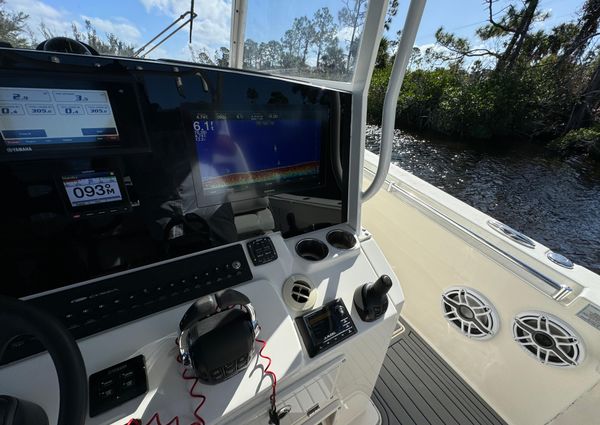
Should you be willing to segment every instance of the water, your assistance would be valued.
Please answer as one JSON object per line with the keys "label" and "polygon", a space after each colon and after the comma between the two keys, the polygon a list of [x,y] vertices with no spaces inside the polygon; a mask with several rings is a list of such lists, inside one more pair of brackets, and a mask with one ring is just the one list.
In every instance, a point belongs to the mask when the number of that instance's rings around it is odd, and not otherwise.
{"label": "water", "polygon": [[[527,143],[512,143],[476,146],[458,142],[412,135],[396,130],[394,140],[393,163],[476,208],[528,235],[535,240],[566,256],[576,263],[584,266],[600,274],[600,188],[600,166],[582,159],[561,160],[540,146]],[[368,126],[366,143],[369,150],[378,153],[379,149],[380,129],[375,126]]]}

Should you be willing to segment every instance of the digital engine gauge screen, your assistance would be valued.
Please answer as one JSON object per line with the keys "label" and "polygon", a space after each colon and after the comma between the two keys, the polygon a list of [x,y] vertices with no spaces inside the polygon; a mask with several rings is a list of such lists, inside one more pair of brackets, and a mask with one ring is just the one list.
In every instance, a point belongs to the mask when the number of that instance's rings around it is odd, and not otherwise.
{"label": "digital engine gauge screen", "polygon": [[117,176],[112,172],[95,172],[87,174],[82,174],[71,176],[63,176],[62,180],[70,205],[74,208],[105,203],[122,201],[122,196]]}
{"label": "digital engine gauge screen", "polygon": [[4,143],[8,147],[20,148],[44,145],[82,144],[104,142],[118,142],[120,138],[107,91],[101,90],[85,90],[0,87],[0,134]]}

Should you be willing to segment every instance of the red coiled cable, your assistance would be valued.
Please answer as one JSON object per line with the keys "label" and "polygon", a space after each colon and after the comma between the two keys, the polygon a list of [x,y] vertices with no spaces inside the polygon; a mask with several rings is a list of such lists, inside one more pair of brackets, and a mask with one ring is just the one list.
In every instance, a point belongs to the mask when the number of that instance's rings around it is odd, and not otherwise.
{"label": "red coiled cable", "polygon": [[[189,381],[194,381],[189,391],[190,396],[196,399],[200,399],[200,401],[193,413],[195,420],[191,425],[205,425],[205,421],[198,413],[204,404],[206,400],[206,398],[203,394],[195,392],[196,387],[199,382],[199,379],[192,375],[187,374],[188,370],[184,369],[181,376],[184,380]],[[173,417],[168,423],[164,424],[161,422],[159,413],[157,411],[145,425],[180,425],[179,416]],[[176,359],[178,363],[182,362],[180,354]]]}
{"label": "red coiled cable", "polygon": [[[184,369],[182,373],[182,378],[187,381],[194,381],[189,391],[190,397],[200,399],[200,401],[193,413],[196,421],[189,425],[205,425],[205,421],[198,413],[205,403],[207,398],[202,394],[194,391],[199,382],[198,378],[192,375],[187,374],[188,370]],[[257,339],[255,340],[262,345],[258,355],[268,361],[267,364],[264,368],[264,374],[269,376],[271,378],[272,382],[271,386],[272,390],[270,397],[271,409],[274,411],[276,407],[276,389],[277,379],[276,375],[273,371],[269,370],[272,362],[271,358],[263,354],[263,351],[266,347],[267,342],[265,340]],[[164,424],[160,421],[160,416],[157,411],[145,425],[180,425],[179,416],[173,417],[168,423]],[[177,362],[181,364],[181,356],[177,355]]]}
{"label": "red coiled cable", "polygon": [[195,388],[199,382],[199,379],[194,376],[186,376],[187,369],[183,369],[182,378],[185,380],[192,380],[194,381],[189,391],[190,396],[193,398],[201,399],[198,405],[194,411],[194,416],[197,421],[190,425],[205,425],[204,419],[200,416],[199,416],[198,412],[202,407],[206,401],[206,397],[200,393],[195,393]]}
{"label": "red coiled cable", "polygon": [[267,341],[263,340],[257,338],[256,341],[263,345],[259,352],[259,357],[266,359],[268,363],[267,364],[264,369],[264,374],[270,376],[272,381],[272,393],[270,397],[271,407],[274,411],[276,404],[276,387],[277,381],[276,374],[272,371],[269,370],[272,362],[272,360],[270,357],[263,354],[263,351],[266,347]]}

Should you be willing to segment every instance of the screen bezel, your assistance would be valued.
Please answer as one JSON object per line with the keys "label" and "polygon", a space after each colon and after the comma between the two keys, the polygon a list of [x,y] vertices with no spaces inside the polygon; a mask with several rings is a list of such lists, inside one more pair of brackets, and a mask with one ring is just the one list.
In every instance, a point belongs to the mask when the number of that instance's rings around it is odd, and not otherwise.
{"label": "screen bezel", "polygon": [[[80,170],[71,172],[67,171],[59,173],[55,177],[55,183],[63,203],[63,205],[68,214],[76,218],[84,217],[87,213],[110,212],[114,213],[127,211],[131,209],[131,204],[124,180],[119,170],[113,169],[106,169],[101,169]],[[116,178],[121,195],[122,200],[107,202],[100,202],[95,204],[91,204],[78,206],[73,206],[71,203],[64,185],[63,177],[80,177],[84,178],[92,174],[100,174],[102,173],[113,173]]]}
{"label": "screen bezel", "polygon": [[[331,131],[329,123],[331,111],[328,105],[310,105],[300,108],[296,106],[289,107],[288,111],[299,112],[309,112],[315,116],[320,115],[320,131],[321,137],[319,149],[319,173],[314,179],[298,180],[292,180],[281,183],[276,183],[268,187],[262,183],[253,183],[242,189],[225,190],[216,194],[207,193],[204,189],[201,166],[198,156],[192,129],[196,114],[200,113],[214,116],[218,113],[234,113],[242,111],[248,113],[267,114],[275,112],[280,113],[285,106],[253,108],[244,106],[213,109],[204,107],[190,107],[182,108],[184,131],[186,141],[195,193],[197,206],[199,208],[271,196],[283,193],[291,193],[321,188],[326,185],[326,175],[325,168],[328,163],[328,148],[331,142]],[[315,111],[317,107],[321,111]]]}
{"label": "screen bezel", "polygon": [[49,76],[42,72],[32,75],[26,72],[16,77],[14,73],[0,72],[2,79],[1,87],[11,87],[55,90],[59,89],[70,90],[99,90],[107,92],[113,115],[119,135],[119,141],[104,141],[73,143],[65,143],[13,146],[7,146],[0,133],[0,161],[12,161],[18,159],[33,159],[64,158],[93,155],[99,156],[108,154],[150,152],[149,141],[139,100],[141,97],[136,84],[130,78],[109,76],[105,77],[76,74],[64,74],[59,77],[54,75]]}

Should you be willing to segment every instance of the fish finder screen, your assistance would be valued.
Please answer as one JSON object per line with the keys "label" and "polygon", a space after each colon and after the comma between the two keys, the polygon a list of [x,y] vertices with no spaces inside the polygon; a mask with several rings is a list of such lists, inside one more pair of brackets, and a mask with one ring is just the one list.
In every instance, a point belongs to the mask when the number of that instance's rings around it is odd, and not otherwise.
{"label": "fish finder screen", "polygon": [[193,122],[194,140],[198,159],[202,188],[205,195],[244,190],[249,187],[262,187],[265,194],[273,192],[283,184],[295,182],[318,183],[320,172],[322,123],[327,111],[314,110],[264,113],[238,111],[232,112],[219,112],[213,115],[197,113]]}
{"label": "fish finder screen", "polygon": [[103,90],[79,90],[0,87],[0,133],[5,144],[9,147],[19,148],[46,145],[110,142],[119,141],[119,135],[107,92]]}
{"label": "fish finder screen", "polygon": [[112,172],[92,172],[70,176],[63,176],[62,179],[65,191],[70,204],[74,208],[110,202],[115,202],[122,201],[122,197],[117,176]]}

